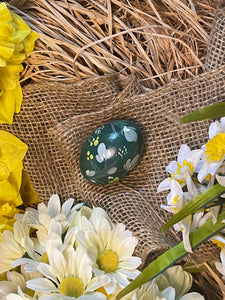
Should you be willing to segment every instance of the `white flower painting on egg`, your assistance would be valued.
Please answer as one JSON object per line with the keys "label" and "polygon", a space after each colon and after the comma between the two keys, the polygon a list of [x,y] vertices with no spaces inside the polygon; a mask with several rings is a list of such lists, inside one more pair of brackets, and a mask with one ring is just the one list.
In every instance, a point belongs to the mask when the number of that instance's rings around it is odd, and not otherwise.
{"label": "white flower painting on egg", "polygon": [[137,163],[139,159],[140,155],[138,153],[132,160],[130,159],[127,160],[123,167],[124,167],[124,169],[128,171],[132,169]]}
{"label": "white flower painting on egg", "polygon": [[89,171],[91,170],[86,170],[86,175],[90,177],[94,176],[96,172],[93,170]]}
{"label": "white flower painting on egg", "polygon": [[135,128],[127,126],[124,126],[122,130],[127,141],[130,142],[137,142],[138,138]]}
{"label": "white flower painting on egg", "polygon": [[106,147],[104,143],[100,143],[97,150],[96,160],[100,163],[101,163],[106,160],[112,157],[115,153],[115,148],[114,150],[112,149],[106,149]]}

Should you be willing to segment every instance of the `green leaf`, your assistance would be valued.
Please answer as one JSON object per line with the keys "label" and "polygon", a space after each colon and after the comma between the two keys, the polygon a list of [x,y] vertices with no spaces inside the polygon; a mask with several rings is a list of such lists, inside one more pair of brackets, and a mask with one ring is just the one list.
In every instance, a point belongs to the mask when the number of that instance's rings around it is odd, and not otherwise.
{"label": "green leaf", "polygon": [[[120,299],[129,293],[142,285],[148,281],[153,279],[169,267],[173,265],[178,261],[189,254],[184,247],[184,243],[180,241],[180,243],[167,251],[151,263],[139,274],[135,280],[134,280],[125,288],[117,295],[116,299],[118,300]],[[190,242],[193,250],[195,249],[203,243],[208,240],[212,237],[218,232],[225,228],[225,223],[221,223],[225,218],[225,211],[224,211],[218,215],[217,223],[214,225],[212,219],[208,220],[207,222],[194,232],[190,234]]]}
{"label": "green leaf", "polygon": [[221,117],[225,116],[225,102],[220,102],[222,103],[217,103],[210,105],[204,107],[195,111],[194,111],[190,114],[183,117],[180,121],[180,123],[188,123],[201,120],[218,118]]}
{"label": "green leaf", "polygon": [[211,202],[220,195],[225,192],[225,187],[217,183],[217,184],[212,187],[202,194],[193,199],[192,201],[187,204],[173,216],[171,218],[164,226],[161,231],[164,231],[175,224],[182,220],[186,217],[192,214],[198,210],[199,209]]}

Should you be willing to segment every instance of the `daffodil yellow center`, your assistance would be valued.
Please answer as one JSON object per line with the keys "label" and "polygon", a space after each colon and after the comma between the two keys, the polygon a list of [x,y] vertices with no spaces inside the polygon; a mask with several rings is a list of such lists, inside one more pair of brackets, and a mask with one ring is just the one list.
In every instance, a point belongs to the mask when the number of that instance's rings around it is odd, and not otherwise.
{"label": "daffodil yellow center", "polygon": [[83,282],[79,279],[75,277],[66,277],[68,278],[64,278],[60,284],[59,288],[61,293],[61,294],[66,296],[78,298],[79,297],[84,293],[84,286]]}
{"label": "daffodil yellow center", "polygon": [[208,160],[211,161],[218,161],[222,160],[225,154],[225,133],[220,133],[218,134],[206,143],[206,147],[205,154]]}
{"label": "daffodil yellow center", "polygon": [[41,260],[40,261],[45,263],[49,263],[47,252],[44,252],[41,257]]}
{"label": "daffodil yellow center", "polygon": [[107,273],[114,272],[117,270],[119,264],[119,260],[118,256],[114,251],[110,250],[104,250],[100,252],[97,258],[97,263],[100,269]]}
{"label": "daffodil yellow center", "polygon": [[[189,162],[190,161],[183,160],[183,162],[181,163],[176,164],[178,165],[178,167],[174,173],[174,174],[171,175],[171,181],[175,175],[180,175],[181,171],[181,170],[184,166],[188,166],[188,167],[190,171],[191,172],[193,173],[194,172],[194,168],[193,163]],[[180,184],[184,182],[185,182],[185,181],[178,179],[176,179],[179,184],[180,182]]]}
{"label": "daffodil yellow center", "polygon": [[225,244],[222,242],[216,239],[211,241],[216,244],[216,245],[222,249],[224,248]]}

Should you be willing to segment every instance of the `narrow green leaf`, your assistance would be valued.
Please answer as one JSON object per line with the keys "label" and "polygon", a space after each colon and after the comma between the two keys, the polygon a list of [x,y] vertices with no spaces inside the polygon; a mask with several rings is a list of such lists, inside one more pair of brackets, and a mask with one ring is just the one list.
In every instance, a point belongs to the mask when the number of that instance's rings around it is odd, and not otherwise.
{"label": "narrow green leaf", "polygon": [[[116,299],[118,300],[148,281],[153,279],[169,267],[173,265],[178,261],[190,253],[185,250],[183,242],[180,243],[167,251],[151,263],[139,274],[135,280],[134,280],[125,288],[117,295]],[[225,218],[225,210],[223,212],[219,214],[216,225],[215,223],[214,225],[212,219],[207,221],[207,222],[194,232],[190,234],[190,242],[193,250],[195,249],[203,243],[208,240],[212,237],[218,232],[225,228],[225,223],[221,223]]]}
{"label": "narrow green leaf", "polygon": [[202,194],[193,199],[192,201],[187,204],[173,216],[171,218],[164,226],[161,231],[164,231],[170,227],[177,223],[189,215],[193,214],[195,212],[212,201],[217,197],[223,193],[225,192],[225,187],[217,183],[217,184],[212,187]]}
{"label": "narrow green leaf", "polygon": [[181,124],[186,123],[188,123],[201,120],[218,118],[221,117],[225,116],[225,102],[220,102],[222,103],[217,103],[210,105],[204,107],[195,111],[194,111],[188,115],[184,116],[180,121]]}

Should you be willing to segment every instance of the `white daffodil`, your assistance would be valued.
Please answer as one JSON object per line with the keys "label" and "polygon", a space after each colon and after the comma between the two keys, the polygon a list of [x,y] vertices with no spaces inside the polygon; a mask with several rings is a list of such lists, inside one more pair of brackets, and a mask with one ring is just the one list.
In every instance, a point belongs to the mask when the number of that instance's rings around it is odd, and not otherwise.
{"label": "white daffodil", "polygon": [[198,167],[198,179],[201,183],[208,175],[214,176],[222,164],[224,160],[225,156],[225,119],[224,117],[220,119],[220,122],[216,121],[211,124],[209,128],[209,140],[206,144],[202,146],[203,151],[203,157]]}
{"label": "white daffodil", "polygon": [[69,243],[70,244],[74,245],[75,241],[75,237],[78,230],[76,227],[71,229],[66,232],[65,236],[62,236],[62,229],[60,223],[56,222],[55,219],[52,219],[51,222],[47,238],[43,238],[40,234],[40,232],[37,232],[37,235],[41,236],[40,241],[38,238],[34,238],[24,237],[23,241],[24,247],[26,251],[26,257],[21,258],[17,259],[12,263],[12,267],[16,267],[16,266],[25,264],[25,268],[26,272],[33,272],[37,270],[38,265],[42,262],[48,263],[48,259],[47,252],[49,252],[53,249],[57,247],[62,253]]}
{"label": "white daffodil", "polygon": [[141,264],[141,259],[137,257],[132,256],[134,249],[137,244],[137,240],[130,231],[126,230],[124,225],[120,223],[114,226],[108,219],[104,217],[104,210],[94,209],[88,220],[87,218],[85,227],[90,229],[77,233],[77,240],[82,246],[86,248],[94,264],[94,271],[97,276],[101,276],[105,274],[110,278],[110,282],[104,286],[107,294],[112,294],[116,291],[117,282],[122,288],[129,284],[129,279],[134,279],[140,273],[136,268]]}
{"label": "white daffodil", "polygon": [[29,296],[27,294],[31,294],[30,293],[34,295],[34,292],[30,290],[26,287],[26,281],[30,279],[35,278],[40,276],[40,272],[26,273],[23,267],[21,267],[21,273],[20,273],[13,271],[12,272],[8,271],[7,274],[7,281],[0,281],[0,300],[4,300],[8,299],[8,295],[10,294],[14,294],[15,300],[18,295],[18,294],[21,295],[25,292],[27,297]]}
{"label": "white daffodil", "polygon": [[173,179],[177,181],[182,187],[186,185],[188,177],[190,179],[193,174],[194,173],[202,155],[203,151],[202,149],[198,150],[195,150],[191,151],[191,150],[187,144],[183,144],[180,148],[177,161],[173,161],[166,167],[166,171],[170,173],[171,177],[164,180],[159,184],[157,191],[159,192],[170,189],[171,187],[171,179]]}
{"label": "white daffodil", "polygon": [[107,276],[93,277],[92,264],[86,252],[83,248],[79,247],[75,250],[73,246],[69,245],[62,254],[58,249],[52,249],[49,253],[48,251],[49,264],[43,263],[39,264],[38,269],[46,278],[38,278],[27,281],[27,287],[35,291],[45,293],[39,297],[39,300],[64,300],[68,299],[73,300],[73,299],[86,300],[106,300],[106,296],[101,293],[94,291],[108,283],[109,280]]}
{"label": "white daffodil", "polygon": [[220,256],[221,262],[215,262],[215,265],[218,271],[223,275],[222,279],[225,280],[225,246],[224,246],[221,251],[220,254]]}
{"label": "white daffodil", "polygon": [[166,300],[202,300],[205,298],[198,293],[194,293],[186,294],[190,289],[192,285],[192,276],[188,273],[183,271],[183,268],[180,266],[173,266],[165,271],[164,273],[159,275],[158,277],[147,283],[138,288],[130,298],[132,300],[161,300],[159,299]]}
{"label": "white daffodil", "polygon": [[[210,240],[214,243],[219,247],[223,250],[221,251],[225,251],[225,230],[223,230],[218,234],[214,235]],[[224,220],[223,222],[225,222]]]}
{"label": "white daffodil", "polygon": [[[179,183],[175,180],[171,180],[171,191],[168,196],[167,199],[167,205],[161,205],[162,208],[168,211],[173,213],[177,213],[187,202],[191,200],[189,193],[183,193],[183,191]],[[177,232],[181,231],[182,233],[184,244],[185,249],[189,252],[193,252],[191,247],[189,238],[190,230],[192,222],[192,216],[190,215],[184,219],[173,226],[174,228]]]}
{"label": "white daffodil", "polygon": [[26,219],[24,219],[23,222],[19,221],[19,220],[14,223],[13,229],[13,233],[7,230],[3,232],[2,236],[2,240],[0,244],[0,251],[1,255],[0,260],[0,274],[12,269],[11,265],[14,260],[20,258],[24,255],[26,251],[24,247],[23,240],[25,236],[29,237],[29,230],[30,230],[26,222]]}

